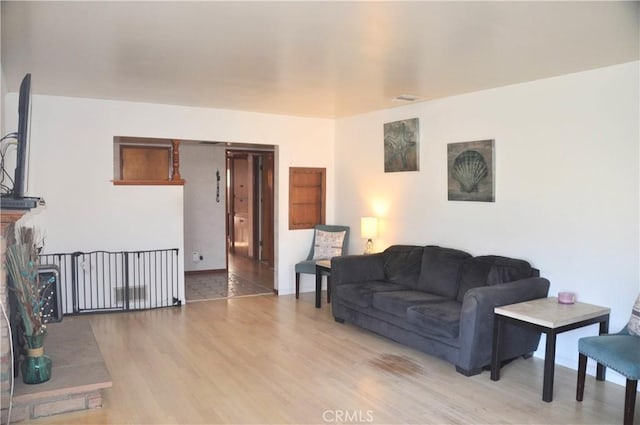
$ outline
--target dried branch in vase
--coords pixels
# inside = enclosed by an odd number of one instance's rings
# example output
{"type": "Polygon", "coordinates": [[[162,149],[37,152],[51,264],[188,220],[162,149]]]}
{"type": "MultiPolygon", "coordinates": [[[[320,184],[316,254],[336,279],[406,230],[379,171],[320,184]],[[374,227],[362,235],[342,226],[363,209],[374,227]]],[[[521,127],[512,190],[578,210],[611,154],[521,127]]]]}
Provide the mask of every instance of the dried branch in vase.
{"type": "Polygon", "coordinates": [[[50,291],[46,291],[48,285],[42,285],[38,276],[39,254],[41,248],[40,241],[36,234],[34,228],[22,227],[18,229],[18,239],[7,248],[7,267],[10,277],[10,288],[15,294],[17,301],[17,305],[23,321],[25,335],[31,336],[43,334],[46,330],[46,324],[49,314],[44,313],[51,300],[50,291]]]}

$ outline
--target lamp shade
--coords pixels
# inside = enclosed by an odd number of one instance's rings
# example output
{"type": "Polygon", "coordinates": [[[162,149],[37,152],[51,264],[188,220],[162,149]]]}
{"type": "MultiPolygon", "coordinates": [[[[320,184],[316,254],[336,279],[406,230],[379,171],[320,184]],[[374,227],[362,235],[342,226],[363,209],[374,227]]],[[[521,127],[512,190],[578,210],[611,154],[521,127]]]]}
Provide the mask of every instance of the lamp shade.
{"type": "Polygon", "coordinates": [[[376,237],[378,230],[378,219],[375,217],[361,217],[361,237],[365,239],[371,239],[376,237]]]}

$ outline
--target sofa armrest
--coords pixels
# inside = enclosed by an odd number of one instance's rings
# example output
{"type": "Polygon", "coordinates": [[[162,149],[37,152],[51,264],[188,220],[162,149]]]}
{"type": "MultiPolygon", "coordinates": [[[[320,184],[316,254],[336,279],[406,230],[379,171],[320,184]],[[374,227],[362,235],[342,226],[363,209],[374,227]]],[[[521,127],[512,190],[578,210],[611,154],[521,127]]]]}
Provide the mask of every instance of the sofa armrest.
{"type": "MultiPolygon", "coordinates": [[[[547,297],[550,283],[547,279],[538,277],[531,277],[516,281],[470,289],[464,296],[461,314],[459,341],[460,345],[460,354],[458,366],[464,369],[469,370],[480,368],[489,364],[491,356],[494,321],[494,307],[547,297]]],[[[539,339],[539,332],[536,336],[537,340],[533,342],[531,333],[522,332],[524,341],[512,341],[511,344],[521,344],[524,350],[535,343],[536,347],[539,339]]],[[[509,347],[510,341],[505,341],[505,350],[518,350],[517,346],[509,347]]]]}
{"type": "Polygon", "coordinates": [[[381,280],[385,278],[383,255],[382,253],[367,255],[350,255],[331,258],[331,282],[333,286],[349,283],[353,283],[364,282],[374,280],[381,280]]]}

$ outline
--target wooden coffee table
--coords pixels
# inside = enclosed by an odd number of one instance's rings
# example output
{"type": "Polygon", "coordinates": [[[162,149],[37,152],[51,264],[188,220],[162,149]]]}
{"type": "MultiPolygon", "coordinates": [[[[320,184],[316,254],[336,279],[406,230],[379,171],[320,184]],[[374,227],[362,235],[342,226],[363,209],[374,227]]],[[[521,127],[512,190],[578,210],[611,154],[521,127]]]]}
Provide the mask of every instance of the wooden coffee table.
{"type": "MultiPolygon", "coordinates": [[[[500,349],[503,326],[507,323],[535,329],[546,334],[546,343],[542,400],[551,403],[553,396],[553,387],[555,360],[556,334],[593,324],[599,323],[599,334],[608,333],[610,308],[583,303],[560,304],[555,296],[495,308],[493,347],[491,367],[491,379],[495,381],[500,380],[500,349]]],[[[605,365],[597,364],[597,380],[604,380],[605,374],[605,365]]]]}

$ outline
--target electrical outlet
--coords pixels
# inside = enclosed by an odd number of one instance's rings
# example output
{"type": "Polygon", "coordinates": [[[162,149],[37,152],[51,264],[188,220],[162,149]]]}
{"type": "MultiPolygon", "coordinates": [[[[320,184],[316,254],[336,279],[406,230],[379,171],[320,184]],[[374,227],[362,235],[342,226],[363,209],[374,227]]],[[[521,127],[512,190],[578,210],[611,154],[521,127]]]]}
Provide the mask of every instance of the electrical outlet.
{"type": "Polygon", "coordinates": [[[198,262],[200,258],[199,253],[197,251],[193,251],[192,254],[192,261],[194,262],[198,262]]]}

